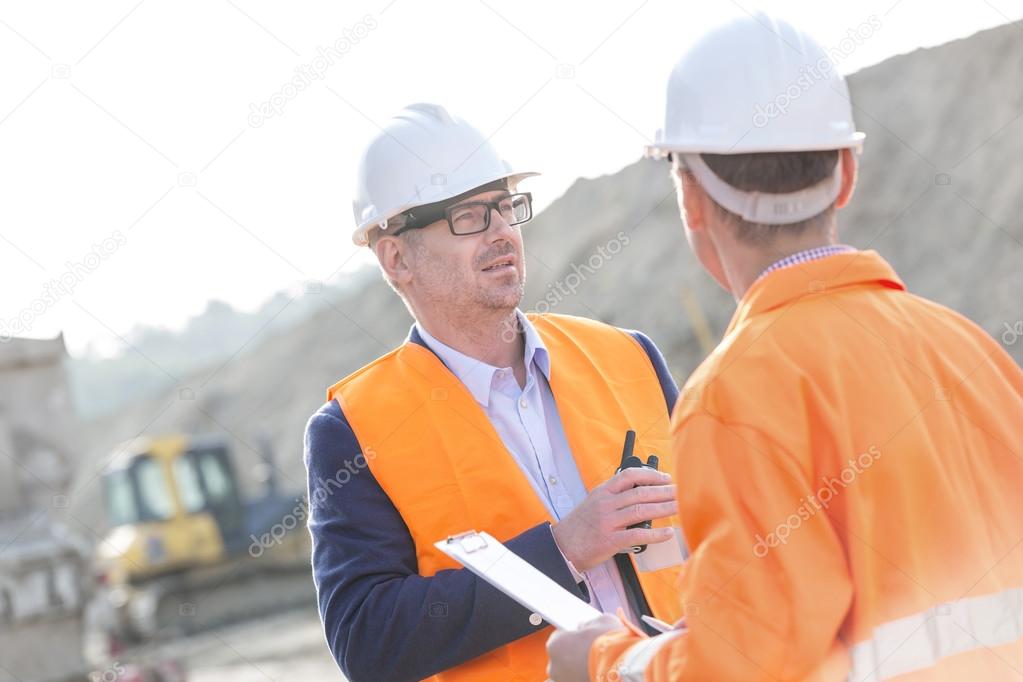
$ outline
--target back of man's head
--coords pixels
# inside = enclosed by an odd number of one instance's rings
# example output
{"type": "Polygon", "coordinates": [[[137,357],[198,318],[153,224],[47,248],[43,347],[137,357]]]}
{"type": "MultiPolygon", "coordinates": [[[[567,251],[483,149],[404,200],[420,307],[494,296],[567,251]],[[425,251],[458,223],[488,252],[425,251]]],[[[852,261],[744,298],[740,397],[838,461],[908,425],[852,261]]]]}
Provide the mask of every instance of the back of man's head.
{"type": "MultiPolygon", "coordinates": [[[[839,160],[839,150],[729,154],[700,154],[703,161],[722,181],[741,191],[771,194],[785,194],[804,190],[819,184],[836,173],[839,160]]],[[[769,246],[778,236],[795,237],[812,232],[825,233],[833,223],[835,210],[834,202],[816,215],[796,222],[784,224],[768,224],[749,221],[722,206],[711,198],[719,219],[732,227],[738,240],[754,246],[769,246]]]]}
{"type": "Polygon", "coordinates": [[[834,213],[849,178],[855,170],[855,161],[845,157],[844,150],[859,148],[865,135],[855,129],[847,85],[825,48],[810,35],[785,19],[762,13],[742,14],[711,27],[688,44],[668,80],[664,126],[646,151],[649,156],[673,159],[676,170],[685,169],[711,201],[710,216],[734,226],[738,242],[758,245],[785,237],[799,237],[809,230],[826,231],[834,222],[834,213]]]}

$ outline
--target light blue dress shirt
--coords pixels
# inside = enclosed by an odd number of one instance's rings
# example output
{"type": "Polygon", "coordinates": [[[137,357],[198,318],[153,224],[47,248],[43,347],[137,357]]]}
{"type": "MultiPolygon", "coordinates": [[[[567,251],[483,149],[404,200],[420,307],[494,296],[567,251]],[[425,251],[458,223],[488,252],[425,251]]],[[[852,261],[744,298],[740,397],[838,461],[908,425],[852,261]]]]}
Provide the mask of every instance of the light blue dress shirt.
{"type": "MultiPolygon", "coordinates": [[[[549,385],[550,357],[536,329],[521,311],[516,311],[521,327],[524,331],[526,379],[525,388],[519,386],[511,367],[498,368],[470,357],[444,344],[432,336],[417,322],[416,327],[423,340],[445,365],[465,386],[484,411],[507,449],[513,456],[554,519],[561,520],[586,498],[588,492],[583,483],[565,435],[554,397],[549,385]]],[[[637,622],[628,602],[623,582],[612,558],[580,575],[588,587],[593,607],[612,614],[620,607],[633,622],[637,622]]],[[[574,575],[580,576],[569,563],[574,575]]]]}

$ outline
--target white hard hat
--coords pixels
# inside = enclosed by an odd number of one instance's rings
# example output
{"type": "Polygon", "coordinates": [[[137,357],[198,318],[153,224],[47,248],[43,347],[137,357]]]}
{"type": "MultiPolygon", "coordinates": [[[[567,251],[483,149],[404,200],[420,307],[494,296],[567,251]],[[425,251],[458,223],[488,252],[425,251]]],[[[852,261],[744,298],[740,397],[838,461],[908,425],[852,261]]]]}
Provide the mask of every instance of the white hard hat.
{"type": "Polygon", "coordinates": [[[411,208],[450,199],[497,180],[507,179],[512,185],[527,177],[538,175],[534,172],[515,172],[482,134],[462,119],[451,115],[439,104],[418,103],[407,106],[385,124],[368,145],[360,160],[353,206],[356,226],[352,241],[359,246],[367,245],[368,231],[375,227],[385,229],[388,220],[411,208]]]}
{"type": "Polygon", "coordinates": [[[724,154],[825,150],[859,146],[866,135],[855,130],[847,85],[828,54],[812,37],[782,20],[760,13],[732,20],[706,33],[687,51],[673,69],[668,85],[665,125],[647,151],[651,156],[664,156],[673,151],[724,154]]]}
{"type": "Polygon", "coordinates": [[[727,209],[754,223],[781,224],[801,221],[824,210],[836,198],[840,188],[840,163],[831,177],[808,189],[786,194],[741,191],[723,182],[700,160],[699,153],[732,154],[811,151],[861,147],[865,134],[855,130],[847,84],[828,54],[813,38],[786,22],[761,12],[732,20],[707,32],[687,50],[673,70],[668,84],[665,123],[645,155],[661,159],[675,152],[712,198],[727,209]]]}

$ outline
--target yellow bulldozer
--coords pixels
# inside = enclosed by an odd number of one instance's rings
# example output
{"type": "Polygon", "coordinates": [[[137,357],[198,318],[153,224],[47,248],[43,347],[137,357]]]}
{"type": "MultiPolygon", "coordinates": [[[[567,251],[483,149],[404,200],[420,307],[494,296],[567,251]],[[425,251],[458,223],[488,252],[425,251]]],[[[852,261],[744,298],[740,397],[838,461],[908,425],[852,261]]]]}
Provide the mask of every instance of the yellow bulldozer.
{"type": "Polygon", "coordinates": [[[259,496],[244,500],[229,442],[219,436],[176,435],[139,438],[119,445],[102,475],[105,507],[110,530],[96,550],[96,570],[109,607],[108,629],[112,637],[126,644],[184,634],[314,601],[309,559],[309,536],[305,529],[306,506],[303,493],[279,494],[268,441],[264,438],[261,448],[264,490],[259,496]]]}

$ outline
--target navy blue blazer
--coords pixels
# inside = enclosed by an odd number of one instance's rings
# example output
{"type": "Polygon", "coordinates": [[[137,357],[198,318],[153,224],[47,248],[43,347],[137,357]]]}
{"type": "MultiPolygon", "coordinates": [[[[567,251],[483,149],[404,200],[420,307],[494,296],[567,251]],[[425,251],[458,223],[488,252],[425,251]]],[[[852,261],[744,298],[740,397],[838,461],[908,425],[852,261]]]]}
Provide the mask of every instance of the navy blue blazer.
{"type": "MultiPolygon", "coordinates": [[[[312,540],[312,572],[327,643],[342,672],[353,682],[420,680],[470,660],[547,626],[530,624],[530,612],[466,569],[440,571],[432,577],[419,576],[414,542],[399,512],[365,465],[360,446],[336,399],[324,403],[307,421],[304,438],[304,459],[308,475],[308,527],[312,540]]],[[[576,584],[553,538],[550,524],[546,522],[526,530],[505,543],[514,552],[580,598],[588,599],[584,584],[576,584]]],[[[659,350],[648,337],[638,331],[628,331],[646,351],[659,379],[669,415],[679,391],[659,350]]],[[[413,325],[408,341],[427,347],[413,325]]]]}

